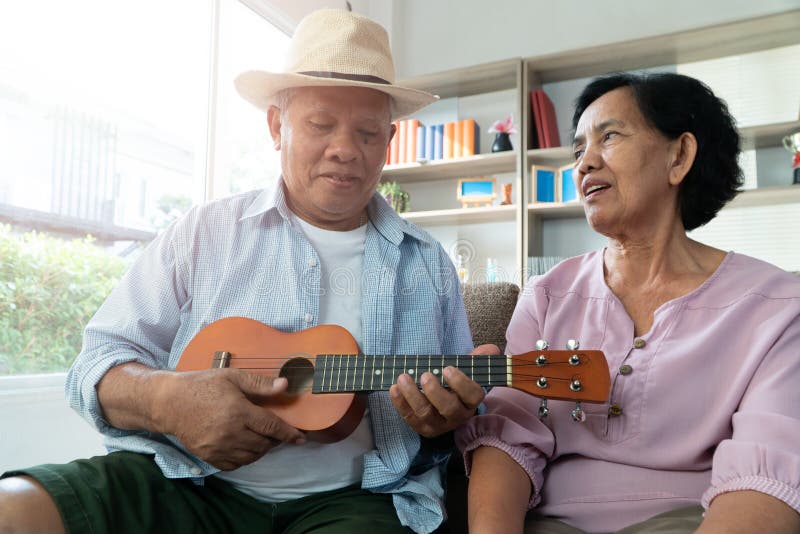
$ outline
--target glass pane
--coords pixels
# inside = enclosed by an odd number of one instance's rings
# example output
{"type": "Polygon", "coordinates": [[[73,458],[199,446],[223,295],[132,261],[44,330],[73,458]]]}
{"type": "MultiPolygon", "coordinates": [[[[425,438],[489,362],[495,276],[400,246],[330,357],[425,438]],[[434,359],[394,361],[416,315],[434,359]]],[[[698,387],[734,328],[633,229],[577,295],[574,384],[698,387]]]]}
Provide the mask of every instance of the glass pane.
{"type": "Polygon", "coordinates": [[[191,205],[203,199],[210,36],[211,2],[142,0],[135,2],[116,0],[43,0],[35,2],[14,2],[4,6],[0,26],[0,224],[0,316],[0,374],[49,372],[65,370],[80,349],[83,327],[139,249],[191,205]]]}
{"type": "Polygon", "coordinates": [[[239,73],[249,70],[281,71],[290,38],[264,19],[236,0],[222,0],[221,4],[216,119],[214,180],[211,196],[216,198],[273,185],[280,175],[280,153],[273,148],[267,125],[265,112],[259,110],[240,97],[235,89],[233,81],[239,73]]]}

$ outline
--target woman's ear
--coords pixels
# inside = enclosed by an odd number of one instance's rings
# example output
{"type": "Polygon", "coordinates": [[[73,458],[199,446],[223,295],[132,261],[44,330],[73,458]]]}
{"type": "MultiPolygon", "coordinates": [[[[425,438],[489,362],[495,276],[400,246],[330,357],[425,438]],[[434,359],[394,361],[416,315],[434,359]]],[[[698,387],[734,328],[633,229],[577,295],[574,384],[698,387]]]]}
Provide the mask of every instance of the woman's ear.
{"type": "Polygon", "coordinates": [[[672,142],[674,150],[669,177],[670,184],[676,186],[680,184],[688,173],[694,162],[697,152],[697,141],[694,135],[689,132],[685,132],[672,142]]]}
{"type": "Polygon", "coordinates": [[[270,135],[272,139],[275,150],[280,150],[281,144],[281,114],[280,109],[275,106],[270,106],[267,112],[267,119],[270,135]]]}

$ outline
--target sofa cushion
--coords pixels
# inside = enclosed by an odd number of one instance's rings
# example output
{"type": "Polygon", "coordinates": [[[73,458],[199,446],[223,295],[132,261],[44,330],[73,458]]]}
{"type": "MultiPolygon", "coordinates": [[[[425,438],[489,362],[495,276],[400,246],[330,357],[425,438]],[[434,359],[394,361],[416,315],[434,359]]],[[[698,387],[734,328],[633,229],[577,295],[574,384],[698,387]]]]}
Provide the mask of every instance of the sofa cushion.
{"type": "Polygon", "coordinates": [[[501,351],[505,350],[506,340],[505,335],[506,329],[516,305],[519,292],[519,287],[515,284],[508,282],[495,282],[491,283],[467,283],[462,286],[463,296],[474,345],[478,345],[490,343],[497,345],[501,351]]]}

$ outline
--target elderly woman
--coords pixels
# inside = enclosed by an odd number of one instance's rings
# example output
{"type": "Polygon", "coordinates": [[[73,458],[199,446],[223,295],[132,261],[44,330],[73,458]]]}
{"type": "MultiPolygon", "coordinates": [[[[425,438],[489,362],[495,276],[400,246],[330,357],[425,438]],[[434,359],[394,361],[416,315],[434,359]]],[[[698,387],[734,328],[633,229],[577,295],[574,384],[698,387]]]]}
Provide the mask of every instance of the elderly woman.
{"type": "Polygon", "coordinates": [[[562,348],[568,339],[578,339],[583,347],[603,350],[611,371],[611,390],[607,405],[583,405],[586,421],[576,423],[570,415],[575,403],[551,400],[547,416],[538,417],[539,399],[508,388],[496,388],[485,398],[486,410],[458,432],[457,439],[470,469],[469,508],[471,531],[512,533],[647,532],[800,532],[800,280],[760,260],[707,246],[688,237],[686,233],[710,221],[741,186],[738,133],[724,103],[699,81],[676,74],[637,75],[621,74],[594,80],[578,98],[574,118],[575,178],[590,226],[609,239],[604,249],[564,261],[545,275],[531,279],[521,297],[507,331],[509,355],[532,351],[538,338],[547,340],[552,348],[562,348]]]}

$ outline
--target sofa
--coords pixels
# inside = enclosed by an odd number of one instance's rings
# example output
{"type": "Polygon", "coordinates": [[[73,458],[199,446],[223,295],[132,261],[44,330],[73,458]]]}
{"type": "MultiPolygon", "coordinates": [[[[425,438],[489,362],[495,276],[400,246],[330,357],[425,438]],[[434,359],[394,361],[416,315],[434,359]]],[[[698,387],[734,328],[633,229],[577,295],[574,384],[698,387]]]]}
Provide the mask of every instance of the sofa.
{"type": "MultiPolygon", "coordinates": [[[[517,302],[519,294],[519,288],[516,284],[505,282],[493,283],[467,283],[462,286],[463,296],[474,345],[495,344],[504,352],[506,346],[505,331],[517,302]]],[[[446,485],[447,491],[446,501],[448,516],[446,523],[435,534],[462,534],[468,532],[467,517],[467,482],[461,454],[455,449],[448,464],[446,485]]]]}

